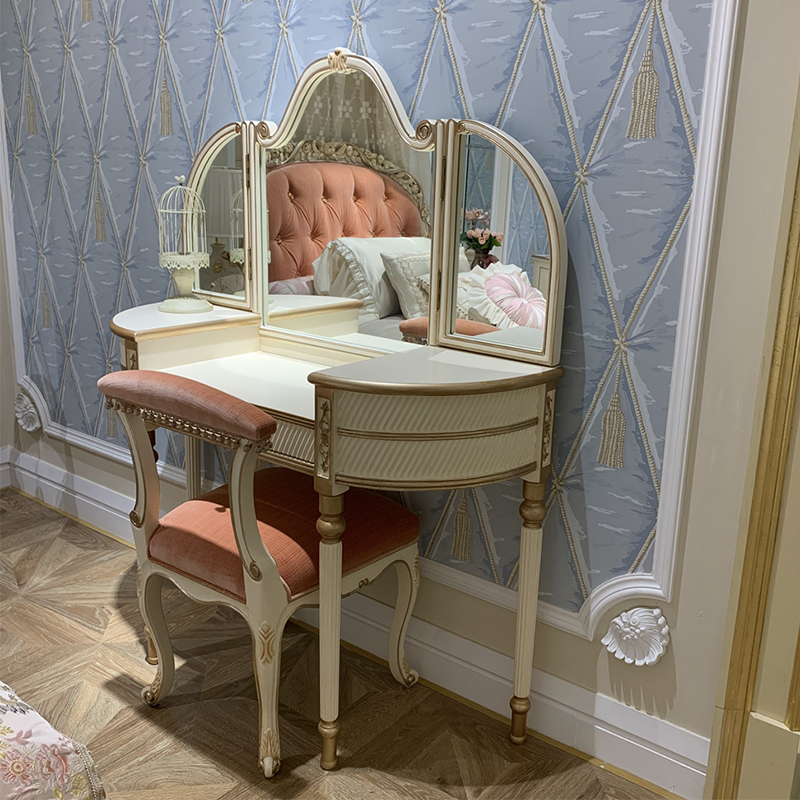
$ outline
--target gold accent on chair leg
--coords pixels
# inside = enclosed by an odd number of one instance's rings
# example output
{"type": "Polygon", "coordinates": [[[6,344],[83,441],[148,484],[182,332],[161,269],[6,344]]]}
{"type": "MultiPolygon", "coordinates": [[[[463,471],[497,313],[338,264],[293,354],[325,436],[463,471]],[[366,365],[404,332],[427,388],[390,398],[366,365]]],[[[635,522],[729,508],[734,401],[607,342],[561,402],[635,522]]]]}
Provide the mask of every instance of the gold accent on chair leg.
{"type": "Polygon", "coordinates": [[[318,730],[322,738],[322,750],[320,762],[321,769],[332,770],[336,768],[338,763],[337,750],[337,741],[339,729],[339,721],[327,722],[321,719],[318,725],[318,730]]]}
{"type": "Polygon", "coordinates": [[[146,636],[146,642],[147,654],[145,659],[148,664],[154,665],[158,665],[158,658],[156,649],[149,630],[145,625],[144,631],[146,636]]]}
{"type": "Polygon", "coordinates": [[[515,744],[523,744],[526,740],[527,714],[531,706],[530,698],[522,698],[514,696],[509,703],[512,710],[512,717],[510,735],[511,742],[515,744]]]}

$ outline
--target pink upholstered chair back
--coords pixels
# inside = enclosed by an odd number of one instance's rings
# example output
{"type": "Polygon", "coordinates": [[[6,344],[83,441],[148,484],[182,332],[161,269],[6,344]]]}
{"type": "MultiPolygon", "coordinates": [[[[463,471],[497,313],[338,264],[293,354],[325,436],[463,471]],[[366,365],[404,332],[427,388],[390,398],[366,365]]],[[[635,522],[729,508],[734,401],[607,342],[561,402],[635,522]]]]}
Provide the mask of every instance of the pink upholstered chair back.
{"type": "Polygon", "coordinates": [[[312,275],[312,263],[331,240],[341,237],[383,237],[418,236],[422,234],[423,224],[419,210],[409,194],[390,178],[363,166],[328,162],[297,162],[268,170],[266,182],[269,211],[269,243],[271,254],[269,282],[312,275]]]}

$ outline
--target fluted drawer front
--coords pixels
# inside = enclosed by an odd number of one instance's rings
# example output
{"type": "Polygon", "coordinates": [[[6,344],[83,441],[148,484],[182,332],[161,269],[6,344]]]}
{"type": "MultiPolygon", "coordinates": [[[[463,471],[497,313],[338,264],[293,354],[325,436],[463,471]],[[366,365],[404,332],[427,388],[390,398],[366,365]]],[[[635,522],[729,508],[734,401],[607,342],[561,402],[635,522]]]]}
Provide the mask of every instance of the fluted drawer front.
{"type": "Polygon", "coordinates": [[[339,429],[381,433],[412,433],[419,434],[479,430],[483,428],[499,428],[524,422],[540,416],[541,386],[487,394],[472,394],[449,396],[406,396],[345,392],[336,392],[336,424],[339,429]]]}
{"type": "Polygon", "coordinates": [[[398,488],[435,488],[489,482],[501,479],[524,468],[532,469],[539,446],[539,425],[530,425],[516,430],[484,436],[478,435],[460,438],[406,439],[391,439],[350,435],[339,430],[334,460],[336,479],[346,484],[368,486],[382,486],[398,488]]]}
{"type": "Polygon", "coordinates": [[[267,460],[271,460],[275,456],[284,456],[290,459],[312,466],[314,462],[314,428],[297,424],[297,423],[277,418],[277,429],[272,438],[272,446],[267,456],[267,460]]]}

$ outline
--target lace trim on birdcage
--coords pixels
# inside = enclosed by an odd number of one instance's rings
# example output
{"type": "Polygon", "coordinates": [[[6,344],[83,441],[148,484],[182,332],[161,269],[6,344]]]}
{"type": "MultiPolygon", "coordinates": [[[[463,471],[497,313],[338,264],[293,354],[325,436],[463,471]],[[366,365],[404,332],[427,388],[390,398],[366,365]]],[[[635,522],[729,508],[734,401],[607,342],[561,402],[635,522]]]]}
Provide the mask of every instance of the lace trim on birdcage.
{"type": "Polygon", "coordinates": [[[169,269],[194,269],[195,271],[209,266],[209,253],[193,253],[183,254],[172,252],[159,253],[159,265],[164,268],[169,269]]]}
{"type": "Polygon", "coordinates": [[[243,248],[230,248],[229,251],[229,260],[231,264],[235,264],[239,265],[244,263],[245,257],[243,248]]]}

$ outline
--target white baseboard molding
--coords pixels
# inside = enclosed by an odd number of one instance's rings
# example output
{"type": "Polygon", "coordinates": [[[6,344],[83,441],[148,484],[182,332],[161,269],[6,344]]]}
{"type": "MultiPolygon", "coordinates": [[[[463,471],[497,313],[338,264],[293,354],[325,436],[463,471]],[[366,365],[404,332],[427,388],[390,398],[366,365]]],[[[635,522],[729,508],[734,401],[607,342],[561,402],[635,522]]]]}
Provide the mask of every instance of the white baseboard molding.
{"type": "MultiPolygon", "coordinates": [[[[702,797],[709,746],[707,738],[632,708],[610,697],[601,695],[534,669],[528,725],[534,730],[685,798],[702,797]]],[[[513,659],[420,620],[413,618],[409,625],[406,643],[406,655],[410,665],[424,678],[458,695],[504,716],[510,716],[508,704],[512,694],[513,659]]],[[[362,595],[353,595],[343,600],[341,636],[344,640],[381,658],[386,657],[392,608],[362,595]]],[[[295,616],[311,625],[318,626],[317,609],[302,609],[295,616]]]]}
{"type": "MultiPolygon", "coordinates": [[[[420,561],[421,576],[499,606],[517,611],[517,591],[429,559],[422,557],[420,561]]],[[[592,640],[592,636],[581,614],[557,607],[540,599],[537,608],[537,617],[539,621],[586,639],[592,640]]]]}
{"type": "Polygon", "coordinates": [[[11,468],[9,462],[13,448],[9,446],[0,447],[0,490],[11,485],[11,468]]]}
{"type": "Polygon", "coordinates": [[[5,468],[8,473],[8,483],[2,484],[11,486],[89,524],[133,544],[129,514],[133,507],[132,497],[112,490],[102,485],[76,475],[38,458],[19,452],[12,448],[4,448],[8,453],[0,452],[0,476],[5,468]]]}
{"type": "MultiPolygon", "coordinates": [[[[534,670],[529,725],[536,731],[686,798],[701,797],[709,748],[709,739],[553,676],[534,670]]],[[[508,717],[513,673],[513,659],[417,619],[412,619],[407,636],[406,651],[409,662],[422,677],[490,710],[508,717]]],[[[0,486],[10,485],[125,541],[133,543],[128,513],[133,506],[132,496],[122,494],[34,457],[8,447],[0,448],[0,486]]],[[[343,600],[342,639],[385,659],[392,609],[360,594],[343,600]]],[[[515,592],[475,578],[457,584],[453,587],[515,609],[515,592]]],[[[452,586],[456,581],[447,579],[429,560],[423,560],[423,575],[452,586]]],[[[296,616],[317,626],[317,612],[307,608],[296,616]]],[[[458,571],[444,567],[448,574],[458,571]]]]}

